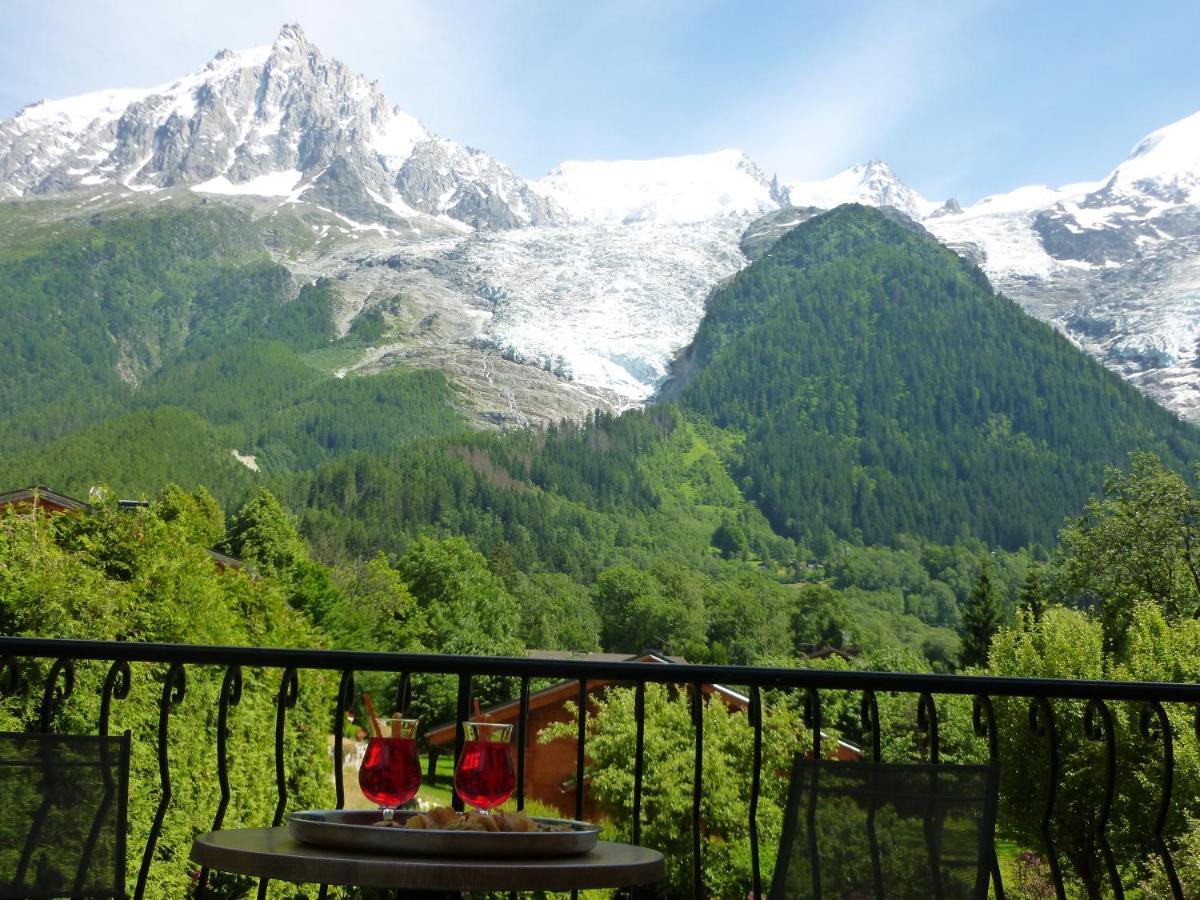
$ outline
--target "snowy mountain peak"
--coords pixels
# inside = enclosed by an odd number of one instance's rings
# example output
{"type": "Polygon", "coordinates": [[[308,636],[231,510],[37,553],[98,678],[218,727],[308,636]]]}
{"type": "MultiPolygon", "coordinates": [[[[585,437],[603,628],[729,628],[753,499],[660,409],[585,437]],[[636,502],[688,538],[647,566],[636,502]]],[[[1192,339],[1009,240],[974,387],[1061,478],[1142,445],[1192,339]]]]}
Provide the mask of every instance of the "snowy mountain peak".
{"type": "Polygon", "coordinates": [[[796,206],[810,206],[826,209],[850,202],[874,206],[890,206],[898,209],[915,219],[921,219],[933,212],[940,205],[927,200],[900,180],[887,163],[873,158],[865,163],[853,165],[837,175],[824,180],[791,182],[785,185],[792,204],[796,206]]]}
{"type": "Polygon", "coordinates": [[[311,46],[308,41],[300,23],[288,23],[281,26],[273,46],[277,48],[284,48],[293,47],[306,48],[311,46]]]}
{"type": "Polygon", "coordinates": [[[755,215],[780,207],[782,199],[779,189],[746,154],[736,148],[704,154],[641,160],[603,161],[573,161],[563,163],[534,185],[536,191],[565,209],[575,220],[610,224],[640,222],[687,223],[729,216],[755,215]]]}
{"type": "Polygon", "coordinates": [[[545,224],[565,216],[506,167],[484,153],[432,135],[414,117],[390,107],[376,85],[322,54],[298,25],[285,25],[272,44],[241,51],[220,51],[201,70],[162,87],[145,90],[103,92],[29,106],[14,118],[0,123],[0,196],[46,194],[116,183],[137,191],[182,186],[209,193],[252,194],[310,200],[355,220],[373,222],[419,215],[446,216],[482,228],[545,224]]]}
{"type": "Polygon", "coordinates": [[[1200,112],[1146,135],[1102,180],[1055,187],[1030,186],[982,199],[959,214],[930,218],[924,223],[941,241],[981,264],[995,285],[1037,316],[1050,320],[1085,350],[1184,417],[1200,421],[1200,228],[1200,116],[1200,112]]]}
{"type": "Polygon", "coordinates": [[[1106,189],[1115,195],[1140,192],[1164,203],[1200,202],[1200,111],[1151,133],[1136,144],[1128,158],[1114,169],[1106,180],[1106,189]]]}

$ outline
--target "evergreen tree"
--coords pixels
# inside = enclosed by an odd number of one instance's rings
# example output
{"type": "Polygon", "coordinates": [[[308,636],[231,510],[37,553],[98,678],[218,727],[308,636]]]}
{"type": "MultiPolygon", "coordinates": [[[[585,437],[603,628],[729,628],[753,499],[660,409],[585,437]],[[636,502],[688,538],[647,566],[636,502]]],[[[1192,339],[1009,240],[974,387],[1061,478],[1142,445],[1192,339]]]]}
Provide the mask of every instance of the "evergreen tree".
{"type": "Polygon", "coordinates": [[[262,574],[274,577],[285,577],[299,562],[308,560],[308,552],[295,526],[275,496],[265,488],[259,490],[255,496],[241,507],[232,520],[222,549],[252,565],[262,574]]]}
{"type": "Polygon", "coordinates": [[[259,573],[276,579],[285,588],[290,605],[307,613],[315,624],[321,625],[342,601],[341,594],[333,583],[328,570],[311,558],[308,548],[285,510],[273,494],[264,487],[236,513],[231,521],[228,534],[221,548],[255,568],[259,573]]]}
{"type": "Polygon", "coordinates": [[[727,559],[748,559],[750,555],[750,549],[748,539],[744,531],[738,523],[729,519],[724,519],[714,533],[712,540],[713,546],[720,551],[722,556],[727,559]]]}
{"type": "Polygon", "coordinates": [[[1018,608],[1029,612],[1035,622],[1040,621],[1047,605],[1045,591],[1041,583],[1041,566],[1034,561],[1029,566],[1026,572],[1025,580],[1020,591],[1018,599],[1018,608]]]}
{"type": "Polygon", "coordinates": [[[978,577],[963,612],[964,631],[960,656],[960,664],[965,667],[986,665],[991,643],[1001,624],[1001,610],[996,590],[992,579],[990,562],[986,557],[981,560],[978,577]]]}
{"type": "Polygon", "coordinates": [[[502,540],[496,544],[488,558],[488,569],[503,582],[506,589],[511,593],[515,591],[519,580],[519,573],[512,547],[507,541],[502,540]]]}

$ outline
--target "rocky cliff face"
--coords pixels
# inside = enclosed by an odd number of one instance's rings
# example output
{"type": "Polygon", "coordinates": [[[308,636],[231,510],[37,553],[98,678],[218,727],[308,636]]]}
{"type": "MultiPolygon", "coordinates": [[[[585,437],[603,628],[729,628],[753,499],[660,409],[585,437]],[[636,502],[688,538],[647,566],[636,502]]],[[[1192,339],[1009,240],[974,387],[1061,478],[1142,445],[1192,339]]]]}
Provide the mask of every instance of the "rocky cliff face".
{"type": "Polygon", "coordinates": [[[445,216],[479,228],[507,228],[552,223],[565,217],[551,202],[535,194],[520,177],[484,153],[432,135],[419,121],[387,103],[379,89],[336,60],[325,58],[297,26],[285,26],[273,45],[240,52],[220,51],[203,70],[165,86],[143,91],[113,91],[31,105],[0,126],[0,190],[11,196],[50,194],[88,186],[121,185],[137,191],[184,186],[213,194],[251,194],[317,202],[343,214],[376,222],[419,215],[445,216]]]}

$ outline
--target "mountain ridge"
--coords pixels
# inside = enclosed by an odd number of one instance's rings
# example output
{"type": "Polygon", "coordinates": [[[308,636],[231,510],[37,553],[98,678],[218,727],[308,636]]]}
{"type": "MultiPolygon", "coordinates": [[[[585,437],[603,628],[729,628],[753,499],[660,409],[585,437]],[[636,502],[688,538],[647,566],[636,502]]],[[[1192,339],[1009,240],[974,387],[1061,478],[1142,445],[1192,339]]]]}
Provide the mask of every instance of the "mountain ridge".
{"type": "Polygon", "coordinates": [[[242,193],[300,199],[317,186],[319,199],[360,215],[364,206],[381,221],[418,215],[445,217],[477,227],[511,227],[551,223],[563,215],[504,165],[479,151],[433,135],[416,118],[388,105],[376,82],[368,82],[339,61],[325,58],[298,25],[286,25],[271,45],[238,52],[222,50],[202,70],[155,89],[98,93],[28,106],[12,119],[0,123],[0,177],[10,196],[53,193],[89,186],[120,185],[134,191],[183,186],[209,193],[242,193]],[[352,199],[320,191],[320,180],[339,162],[353,171],[359,183],[352,199]]]}
{"type": "MultiPolygon", "coordinates": [[[[946,245],[982,266],[995,286],[1176,413],[1200,420],[1200,146],[1200,113],[1152,132],[1101,180],[1059,188],[1022,187],[966,206],[926,199],[879,159],[853,166],[825,180],[779,182],[739,150],[644,160],[565,162],[537,181],[527,181],[490,155],[431,133],[419,120],[388,104],[377,85],[320,53],[298,26],[285,26],[272,45],[216,54],[202,70],[157,88],[105,91],[31,105],[0,125],[0,198],[75,197],[82,217],[148,199],[178,202],[183,191],[209,201],[244,204],[270,233],[269,246],[298,282],[336,272],[340,289],[335,314],[340,332],[393,297],[395,280],[414,290],[414,303],[457,324],[422,351],[504,405],[483,412],[495,421],[525,422],[544,418],[543,399],[504,401],[510,386],[492,390],[495,369],[506,379],[546,381],[527,397],[545,398],[557,383],[564,397],[553,413],[641,404],[660,386],[671,358],[693,337],[707,292],[747,262],[748,230],[783,232],[794,217],[779,210],[827,209],[850,201],[897,208],[921,222],[946,245]],[[378,262],[396,263],[407,274],[384,285],[378,262]],[[272,220],[285,214],[298,221],[285,235],[272,220]],[[316,234],[297,245],[300,228],[316,234]]],[[[405,358],[388,343],[374,348],[350,368],[367,371],[405,358]]]]}

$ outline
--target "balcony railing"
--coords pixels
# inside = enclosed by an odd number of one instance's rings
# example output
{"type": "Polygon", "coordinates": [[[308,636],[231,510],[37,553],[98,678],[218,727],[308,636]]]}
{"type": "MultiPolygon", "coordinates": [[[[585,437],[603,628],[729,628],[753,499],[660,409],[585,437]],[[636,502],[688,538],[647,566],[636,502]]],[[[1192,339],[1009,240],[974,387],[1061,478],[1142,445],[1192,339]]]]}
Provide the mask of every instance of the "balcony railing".
{"type": "MultiPolygon", "coordinates": [[[[761,794],[764,691],[794,692],[803,702],[803,718],[818,756],[822,732],[822,696],[849,691],[861,699],[862,727],[859,733],[867,757],[879,759],[880,731],[877,698],[896,694],[914,697],[915,725],[923,735],[924,762],[939,763],[939,698],[966,697],[972,704],[972,725],[983,754],[1003,767],[995,701],[1018,702],[1027,706],[1026,726],[1042,748],[1046,784],[1040,791],[1031,785],[1029,803],[1040,812],[1042,847],[1056,895],[1063,899],[1074,876],[1054,848],[1054,827],[1058,778],[1074,761],[1062,758],[1059,716],[1064,701],[1084,706],[1083,736],[1101,751],[1095,778],[1102,795],[1094,833],[1108,887],[1116,897],[1123,897],[1122,866],[1115,857],[1106,832],[1119,778],[1113,706],[1128,703],[1140,708],[1140,739],[1158,769],[1156,808],[1148,843],[1160,862],[1172,895],[1184,897],[1164,829],[1175,798],[1175,742],[1183,737],[1172,725],[1167,711],[1185,709],[1200,741],[1200,686],[1191,684],[1037,679],[829,670],[429,655],[87,641],[0,637],[0,697],[26,696],[38,709],[31,726],[49,731],[59,711],[73,699],[77,663],[108,665],[100,691],[96,731],[107,735],[113,703],[127,698],[134,677],[152,678],[159,692],[157,742],[160,799],[144,846],[131,848],[130,869],[138,868],[134,898],[143,896],[162,826],[171,809],[171,713],[186,694],[189,672],[201,667],[223,673],[216,703],[215,754],[220,795],[212,827],[220,829],[230,802],[227,717],[241,697],[243,670],[276,670],[274,763],[278,801],[271,824],[280,825],[288,805],[288,772],[283,740],[305,671],[335,674],[338,684],[329,697],[336,807],[344,806],[342,734],[346,713],[355,698],[355,673],[389,673],[399,677],[401,699],[415,676],[446,675],[457,678],[455,757],[463,745],[463,723],[470,715],[473,678],[507,678],[519,686],[520,715],[517,730],[517,804],[524,805],[530,689],[545,680],[578,682],[580,707],[586,711],[589,681],[628,684],[635,690],[636,743],[633,761],[632,842],[642,841],[645,767],[645,697],[647,684],[674,685],[690,695],[695,746],[691,803],[691,870],[695,896],[702,897],[704,764],[702,698],[707,685],[729,685],[745,691],[753,737],[754,768],[747,812],[753,872],[748,891],[765,896],[756,816],[761,794]],[[135,674],[141,666],[166,666],[135,674]]],[[[575,775],[577,812],[581,818],[585,799],[586,716],[579,716],[575,775]]],[[[1001,869],[992,848],[992,896],[1004,897],[1001,869]]]]}

